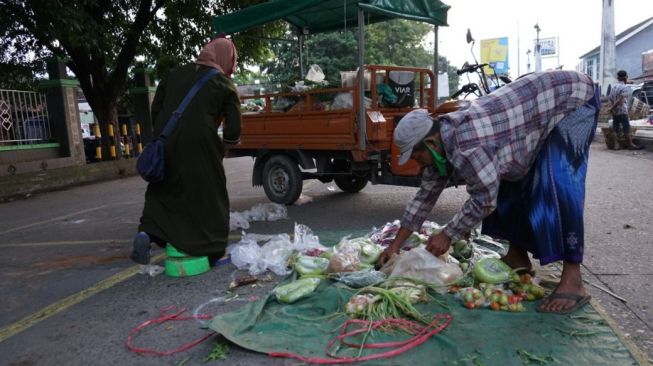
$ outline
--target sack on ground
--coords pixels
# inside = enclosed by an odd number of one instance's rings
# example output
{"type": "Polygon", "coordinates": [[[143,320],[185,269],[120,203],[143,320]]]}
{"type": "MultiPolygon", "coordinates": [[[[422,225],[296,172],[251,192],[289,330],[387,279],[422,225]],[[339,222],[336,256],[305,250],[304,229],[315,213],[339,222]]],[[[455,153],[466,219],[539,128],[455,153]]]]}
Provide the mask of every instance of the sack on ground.
{"type": "Polygon", "coordinates": [[[161,181],[164,179],[165,171],[165,139],[157,139],[146,145],[144,149],[137,159],[136,167],[137,171],[144,180],[150,183],[156,183],[161,181]]]}

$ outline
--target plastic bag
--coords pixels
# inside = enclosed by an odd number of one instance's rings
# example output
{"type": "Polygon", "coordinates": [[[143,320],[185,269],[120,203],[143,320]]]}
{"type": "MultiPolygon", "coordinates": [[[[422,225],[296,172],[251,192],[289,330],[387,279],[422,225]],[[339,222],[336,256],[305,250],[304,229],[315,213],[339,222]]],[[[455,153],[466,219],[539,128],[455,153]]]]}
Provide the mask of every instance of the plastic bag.
{"type": "Polygon", "coordinates": [[[326,270],[330,273],[351,272],[355,272],[361,270],[361,264],[358,253],[353,251],[342,251],[336,253],[332,255],[329,261],[328,270],[326,270]]]}
{"type": "Polygon", "coordinates": [[[353,107],[353,97],[351,93],[349,92],[342,92],[337,94],[334,98],[331,108],[332,110],[343,109],[352,109],[353,107]]]}
{"type": "Polygon", "coordinates": [[[230,212],[230,222],[229,220],[230,231],[232,231],[236,230],[240,228],[244,229],[248,229],[250,227],[249,222],[247,218],[247,216],[240,212],[230,212]]]}
{"type": "Polygon", "coordinates": [[[296,272],[302,276],[307,275],[321,275],[325,273],[330,262],[329,260],[325,258],[308,256],[302,255],[297,255],[294,260],[294,268],[296,272]]]}
{"type": "Polygon", "coordinates": [[[273,237],[262,246],[259,246],[254,235],[244,235],[238,243],[227,248],[227,251],[230,255],[232,263],[239,269],[248,269],[249,273],[255,276],[263,273],[269,270],[273,272],[277,275],[285,275],[290,272],[287,267],[288,259],[293,251],[292,244],[287,234],[281,234],[273,237]]]}
{"type": "Polygon", "coordinates": [[[441,257],[436,257],[429,252],[422,246],[409,251],[403,252],[399,255],[394,257],[380,269],[390,278],[395,277],[411,277],[435,284],[443,287],[437,291],[443,293],[447,291],[446,286],[451,284],[462,277],[463,273],[458,265],[444,261],[441,257]]]}
{"type": "Polygon", "coordinates": [[[230,254],[232,263],[239,269],[248,269],[250,274],[255,276],[263,273],[269,270],[273,272],[277,275],[285,275],[289,273],[288,264],[288,260],[294,251],[303,252],[307,252],[313,249],[319,249],[323,251],[327,249],[319,243],[319,238],[315,236],[310,228],[304,225],[299,224],[295,224],[295,233],[292,242],[287,234],[282,234],[271,236],[243,233],[241,240],[237,243],[228,247],[226,252],[230,254]],[[258,241],[267,241],[260,247],[258,241]]]}
{"type": "Polygon", "coordinates": [[[250,209],[244,212],[243,213],[249,221],[274,221],[288,218],[287,217],[287,210],[285,206],[280,204],[274,203],[260,203],[255,205],[250,209]]]}
{"type": "Polygon", "coordinates": [[[355,288],[360,288],[375,285],[380,283],[384,281],[387,277],[384,273],[379,271],[372,270],[370,271],[360,271],[354,272],[342,273],[335,279],[340,282],[341,282],[350,287],[355,288]]]}
{"type": "Polygon", "coordinates": [[[293,248],[298,251],[302,252],[307,250],[316,248],[326,250],[327,248],[319,243],[319,239],[312,231],[308,226],[301,224],[295,223],[294,231],[293,244],[293,248]]]}
{"type": "Polygon", "coordinates": [[[302,278],[287,284],[277,287],[272,292],[280,303],[292,303],[314,292],[321,281],[319,278],[302,278]]]}
{"type": "Polygon", "coordinates": [[[318,83],[322,82],[324,80],[325,76],[320,66],[316,64],[312,64],[314,65],[311,65],[306,75],[305,79],[313,82],[318,83]]]}

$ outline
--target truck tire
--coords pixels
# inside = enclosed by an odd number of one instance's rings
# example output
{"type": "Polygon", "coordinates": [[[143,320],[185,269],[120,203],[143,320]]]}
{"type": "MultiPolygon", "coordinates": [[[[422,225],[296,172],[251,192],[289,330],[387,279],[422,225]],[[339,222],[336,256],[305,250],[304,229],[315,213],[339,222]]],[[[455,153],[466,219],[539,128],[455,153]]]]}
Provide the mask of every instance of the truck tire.
{"type": "Polygon", "coordinates": [[[337,186],[343,191],[349,193],[356,193],[362,190],[367,184],[367,177],[360,177],[353,175],[339,175],[334,177],[334,180],[337,186]]]}
{"type": "Polygon", "coordinates": [[[263,187],[268,198],[273,202],[281,204],[290,205],[294,203],[300,196],[302,191],[303,185],[302,175],[297,163],[292,159],[285,155],[275,155],[265,162],[263,170],[263,187]]]}

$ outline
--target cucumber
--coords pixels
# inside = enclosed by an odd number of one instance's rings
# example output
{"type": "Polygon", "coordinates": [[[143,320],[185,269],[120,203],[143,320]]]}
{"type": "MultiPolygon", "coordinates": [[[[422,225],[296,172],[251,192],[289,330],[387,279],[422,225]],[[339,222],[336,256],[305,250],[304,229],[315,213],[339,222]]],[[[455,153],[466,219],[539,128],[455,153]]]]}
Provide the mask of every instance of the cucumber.
{"type": "Polygon", "coordinates": [[[497,284],[509,281],[511,278],[512,268],[498,258],[483,258],[474,265],[474,274],[477,280],[481,282],[493,284],[497,284]]]}

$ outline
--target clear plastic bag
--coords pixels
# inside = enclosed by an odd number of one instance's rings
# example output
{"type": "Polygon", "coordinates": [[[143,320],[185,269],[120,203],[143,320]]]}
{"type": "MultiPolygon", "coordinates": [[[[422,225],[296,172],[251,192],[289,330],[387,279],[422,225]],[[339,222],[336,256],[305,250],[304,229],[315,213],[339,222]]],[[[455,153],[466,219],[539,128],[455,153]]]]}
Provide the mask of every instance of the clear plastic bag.
{"type": "Polygon", "coordinates": [[[320,66],[316,64],[312,64],[309,69],[306,75],[305,79],[316,83],[320,83],[325,80],[325,75],[322,70],[320,66]]]}
{"type": "Polygon", "coordinates": [[[344,273],[340,273],[336,280],[343,283],[348,286],[354,288],[360,288],[375,285],[380,283],[384,281],[387,277],[383,272],[372,270],[367,271],[361,271],[344,273]]]}
{"type": "Polygon", "coordinates": [[[439,292],[445,293],[447,290],[446,286],[452,284],[463,276],[462,271],[459,266],[454,263],[446,261],[439,257],[435,257],[422,246],[403,252],[399,255],[394,257],[380,269],[390,278],[395,277],[410,277],[422,280],[443,287],[439,292]]]}
{"type": "Polygon", "coordinates": [[[239,229],[247,229],[250,227],[249,222],[247,218],[247,216],[240,212],[230,212],[230,222],[229,220],[230,231],[233,231],[239,229]]]}
{"type": "Polygon", "coordinates": [[[334,98],[331,108],[332,110],[345,109],[352,109],[353,107],[353,97],[351,93],[349,92],[342,92],[337,94],[334,98]]]}
{"type": "Polygon", "coordinates": [[[326,250],[327,248],[321,245],[318,237],[314,235],[311,229],[305,225],[295,224],[295,233],[292,242],[287,234],[281,234],[270,237],[253,234],[244,234],[239,242],[227,248],[227,253],[230,253],[232,263],[239,269],[248,269],[249,273],[255,276],[263,273],[269,270],[273,272],[277,275],[285,275],[289,273],[288,264],[288,260],[294,251],[302,252],[312,249],[317,249],[326,250]],[[260,247],[258,241],[268,240],[260,247]]]}
{"type": "Polygon", "coordinates": [[[244,235],[238,243],[227,248],[227,251],[230,255],[232,263],[239,269],[248,269],[249,273],[254,276],[259,275],[269,270],[278,275],[285,275],[289,273],[288,266],[288,259],[293,251],[292,244],[287,234],[281,234],[273,237],[262,246],[257,243],[255,236],[248,235],[244,235]]]}
{"type": "Polygon", "coordinates": [[[285,206],[280,204],[274,203],[260,203],[255,205],[250,209],[244,212],[243,213],[249,221],[274,221],[283,219],[287,219],[287,210],[285,206]]]}

